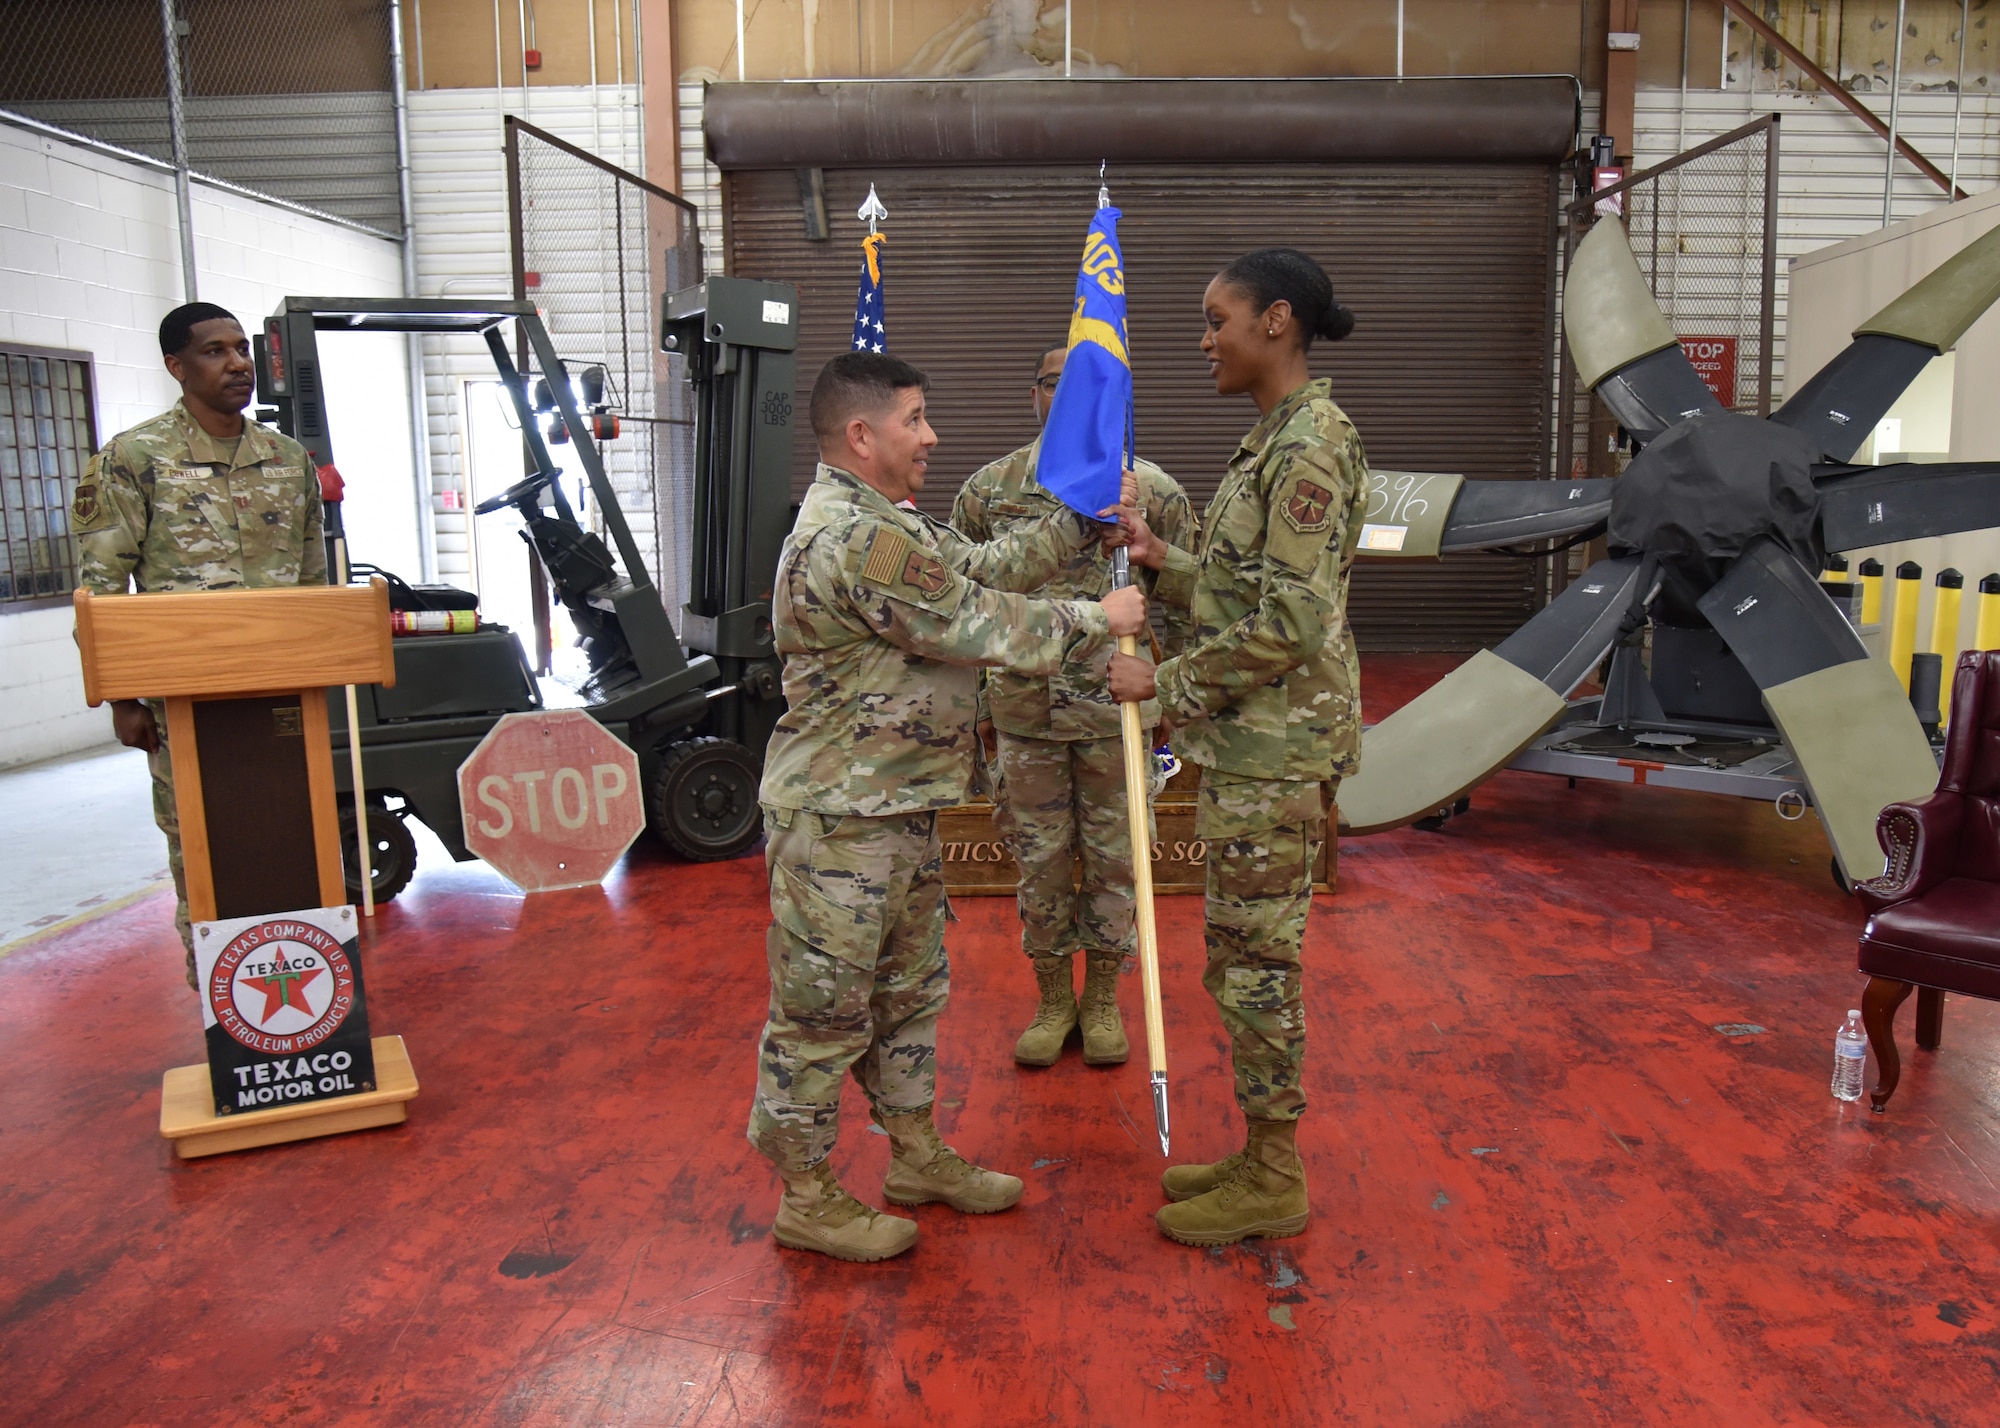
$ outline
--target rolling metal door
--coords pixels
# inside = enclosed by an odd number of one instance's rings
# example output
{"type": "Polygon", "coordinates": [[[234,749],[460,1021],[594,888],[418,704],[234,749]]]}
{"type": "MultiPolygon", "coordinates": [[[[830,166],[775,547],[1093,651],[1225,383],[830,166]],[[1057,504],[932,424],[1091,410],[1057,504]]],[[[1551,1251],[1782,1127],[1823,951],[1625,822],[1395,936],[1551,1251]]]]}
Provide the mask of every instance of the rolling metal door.
{"type": "MultiPolygon", "coordinates": [[[[1110,174],[1127,267],[1138,451],[1168,469],[1203,506],[1256,412],[1247,399],[1216,396],[1198,350],[1203,286],[1230,257],[1259,245],[1294,245],[1318,257],[1359,321],[1349,340],[1316,348],[1312,365],[1359,427],[1373,465],[1515,479],[1546,474],[1553,183],[1547,164],[1324,164],[1124,165],[1110,174]]],[[[873,180],[891,212],[885,274],[890,349],[931,374],[930,417],[941,437],[920,506],[942,516],[970,471],[1034,438],[1029,384],[1041,351],[1064,341],[1078,255],[1098,183],[1095,166],[986,166],[824,171],[834,241],[807,242],[794,171],[738,171],[725,175],[726,244],[731,274],[796,282],[801,289],[800,404],[819,365],[848,345],[860,251],[853,213],[873,180]]],[[[1498,642],[1536,608],[1536,564],[1494,556],[1459,556],[1437,564],[1357,568],[1349,613],[1365,650],[1464,649],[1498,642]]],[[[801,489],[815,457],[803,427],[796,452],[801,489]]]]}

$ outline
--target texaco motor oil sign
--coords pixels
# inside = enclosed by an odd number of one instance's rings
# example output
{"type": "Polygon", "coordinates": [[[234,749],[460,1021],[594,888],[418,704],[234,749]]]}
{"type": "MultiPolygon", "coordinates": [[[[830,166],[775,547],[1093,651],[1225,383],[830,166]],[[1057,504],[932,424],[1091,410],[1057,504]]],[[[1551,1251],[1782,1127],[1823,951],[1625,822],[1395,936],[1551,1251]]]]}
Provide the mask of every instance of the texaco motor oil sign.
{"type": "Polygon", "coordinates": [[[218,1116],[374,1090],[375,1077],[365,1008],[354,908],[343,906],[196,924],[196,954],[212,1088],[218,1116]]]}

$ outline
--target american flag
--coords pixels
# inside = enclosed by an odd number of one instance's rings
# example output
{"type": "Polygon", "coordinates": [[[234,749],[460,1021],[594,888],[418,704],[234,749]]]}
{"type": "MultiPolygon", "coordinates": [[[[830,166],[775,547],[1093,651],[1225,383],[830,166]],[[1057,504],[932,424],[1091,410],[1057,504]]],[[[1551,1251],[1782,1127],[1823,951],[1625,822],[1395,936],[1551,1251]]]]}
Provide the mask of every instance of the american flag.
{"type": "Polygon", "coordinates": [[[872,233],[863,240],[863,261],[858,290],[852,345],[852,350],[882,353],[886,346],[886,333],[880,248],[886,243],[886,234],[872,233]]]}

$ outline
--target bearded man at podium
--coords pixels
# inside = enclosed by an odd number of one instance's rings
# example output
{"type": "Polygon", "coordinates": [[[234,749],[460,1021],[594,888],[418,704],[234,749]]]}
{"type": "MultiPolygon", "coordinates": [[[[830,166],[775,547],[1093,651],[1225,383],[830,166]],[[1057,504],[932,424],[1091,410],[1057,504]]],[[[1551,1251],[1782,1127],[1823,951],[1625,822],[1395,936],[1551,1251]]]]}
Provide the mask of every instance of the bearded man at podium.
{"type": "MultiPolygon", "coordinates": [[[[243,415],[253,397],[254,373],[249,340],[234,315],[210,303],[189,303],[168,313],[158,328],[164,364],[184,394],[171,410],[114,437],[94,456],[79,479],[71,510],[71,527],[78,539],[81,585],[94,595],[260,588],[326,584],[321,482],[303,445],[243,415]]],[[[177,895],[176,924],[187,953],[187,981],[196,986],[193,942],[166,720],[152,701],[120,700],[113,703],[113,731],[122,744],[147,751],[153,783],[154,817],[166,838],[177,895]]]]}

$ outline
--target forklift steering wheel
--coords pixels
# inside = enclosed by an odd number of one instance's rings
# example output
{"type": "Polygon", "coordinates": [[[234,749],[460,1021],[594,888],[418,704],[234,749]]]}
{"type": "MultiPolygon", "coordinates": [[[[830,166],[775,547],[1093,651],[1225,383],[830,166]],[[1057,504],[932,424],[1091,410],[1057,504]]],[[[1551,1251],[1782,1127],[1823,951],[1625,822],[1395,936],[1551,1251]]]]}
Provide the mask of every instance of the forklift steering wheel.
{"type": "Polygon", "coordinates": [[[527,477],[475,506],[474,512],[479,515],[490,514],[516,505],[525,499],[531,497],[551,480],[551,473],[538,472],[527,477]]]}

